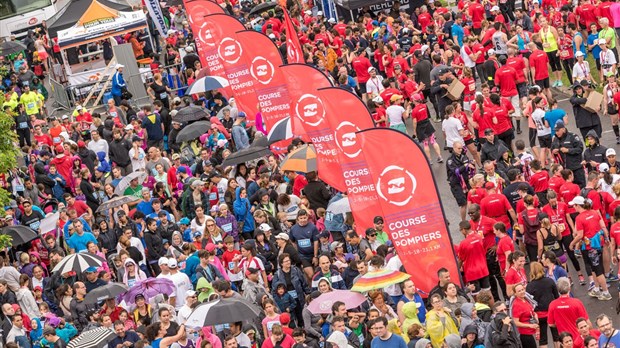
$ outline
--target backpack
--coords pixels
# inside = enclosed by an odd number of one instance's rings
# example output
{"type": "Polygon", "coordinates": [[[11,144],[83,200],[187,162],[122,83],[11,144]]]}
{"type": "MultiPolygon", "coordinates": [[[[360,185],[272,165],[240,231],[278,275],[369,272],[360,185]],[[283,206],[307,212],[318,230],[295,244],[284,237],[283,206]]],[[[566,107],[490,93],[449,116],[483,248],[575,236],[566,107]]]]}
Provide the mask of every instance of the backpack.
{"type": "Polygon", "coordinates": [[[523,210],[521,214],[522,214],[524,230],[523,233],[525,242],[528,244],[537,244],[536,232],[540,229],[541,223],[540,215],[541,211],[537,208],[536,210],[538,211],[535,221],[530,220],[527,213],[527,209],[523,210]]]}

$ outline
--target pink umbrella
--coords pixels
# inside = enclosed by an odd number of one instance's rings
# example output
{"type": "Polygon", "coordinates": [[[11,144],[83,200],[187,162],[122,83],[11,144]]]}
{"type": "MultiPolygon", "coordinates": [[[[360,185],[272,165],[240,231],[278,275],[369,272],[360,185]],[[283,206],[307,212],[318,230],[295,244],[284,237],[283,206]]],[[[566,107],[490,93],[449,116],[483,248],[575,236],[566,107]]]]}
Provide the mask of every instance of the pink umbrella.
{"type": "Polygon", "coordinates": [[[170,279],[164,278],[147,278],[147,279],[138,281],[135,283],[123,297],[123,298],[127,304],[131,304],[135,303],[135,297],[138,295],[144,295],[146,301],[155,296],[159,294],[165,294],[169,295],[173,293],[176,289],[174,283],[170,279]]]}
{"type": "Polygon", "coordinates": [[[338,301],[344,302],[347,310],[352,309],[357,307],[367,300],[361,293],[354,292],[347,290],[333,290],[322,294],[311,302],[308,306],[309,311],[315,314],[330,314],[332,311],[332,305],[338,301]]]}

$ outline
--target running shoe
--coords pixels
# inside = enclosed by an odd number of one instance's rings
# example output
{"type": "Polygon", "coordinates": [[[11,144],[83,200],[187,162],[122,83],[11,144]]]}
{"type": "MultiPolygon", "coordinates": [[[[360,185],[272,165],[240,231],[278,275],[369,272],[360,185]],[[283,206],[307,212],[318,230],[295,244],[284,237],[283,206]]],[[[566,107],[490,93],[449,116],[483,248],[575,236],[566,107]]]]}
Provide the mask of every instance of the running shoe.
{"type": "Polygon", "coordinates": [[[615,282],[619,280],[618,276],[611,273],[606,276],[607,283],[608,282],[615,282]]]}
{"type": "Polygon", "coordinates": [[[562,87],[563,85],[562,81],[560,80],[558,80],[557,83],[557,87],[562,87]]]}
{"type": "Polygon", "coordinates": [[[439,157],[441,158],[437,159],[438,164],[439,163],[442,163],[443,162],[443,158],[439,157]]]}
{"type": "Polygon", "coordinates": [[[616,139],[616,144],[620,144],[620,136],[617,136],[616,139]]]}
{"type": "Polygon", "coordinates": [[[580,274],[579,277],[578,275],[580,285],[585,285],[586,283],[585,277],[584,276],[580,274]]]}
{"type": "Polygon", "coordinates": [[[601,293],[598,297],[599,300],[603,301],[607,301],[612,299],[612,298],[611,294],[607,291],[605,292],[601,292],[601,293]]]}
{"type": "Polygon", "coordinates": [[[588,295],[591,297],[599,298],[602,294],[602,292],[598,289],[594,289],[590,291],[589,290],[588,295]]]}
{"type": "Polygon", "coordinates": [[[581,250],[577,249],[574,252],[575,256],[580,258],[582,257],[581,250]]]}
{"type": "Polygon", "coordinates": [[[595,283],[592,280],[589,284],[588,291],[591,291],[595,289],[596,287],[595,283]]]}

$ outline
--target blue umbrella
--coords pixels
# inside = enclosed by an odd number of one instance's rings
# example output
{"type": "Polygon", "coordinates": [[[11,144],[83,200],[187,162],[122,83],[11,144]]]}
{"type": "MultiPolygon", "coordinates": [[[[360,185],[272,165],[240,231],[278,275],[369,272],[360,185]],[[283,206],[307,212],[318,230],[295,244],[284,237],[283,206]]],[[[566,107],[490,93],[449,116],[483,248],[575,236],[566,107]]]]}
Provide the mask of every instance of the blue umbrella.
{"type": "Polygon", "coordinates": [[[186,94],[192,95],[193,94],[198,94],[213,90],[214,90],[229,86],[229,82],[224,78],[217,76],[207,76],[198,79],[190,86],[186,92],[186,94]]]}

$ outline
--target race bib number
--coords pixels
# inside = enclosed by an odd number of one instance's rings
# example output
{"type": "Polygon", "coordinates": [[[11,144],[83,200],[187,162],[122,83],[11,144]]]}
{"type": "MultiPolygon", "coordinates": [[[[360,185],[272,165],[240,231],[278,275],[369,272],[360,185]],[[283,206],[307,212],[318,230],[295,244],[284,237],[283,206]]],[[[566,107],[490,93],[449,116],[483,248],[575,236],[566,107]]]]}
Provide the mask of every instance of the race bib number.
{"type": "Polygon", "coordinates": [[[16,185],[15,187],[16,191],[24,191],[24,186],[22,185],[16,185]]]}
{"type": "Polygon", "coordinates": [[[166,99],[168,96],[168,94],[166,93],[161,93],[160,95],[160,99],[166,99]]]}
{"type": "Polygon", "coordinates": [[[228,265],[229,270],[233,270],[235,268],[235,264],[237,263],[233,262],[229,262],[228,265]]]}
{"type": "Polygon", "coordinates": [[[213,192],[209,194],[209,200],[212,201],[217,199],[217,194],[213,192]]]}
{"type": "Polygon", "coordinates": [[[309,248],[311,246],[311,242],[310,239],[302,239],[298,241],[298,247],[303,248],[309,248]]]}
{"type": "Polygon", "coordinates": [[[57,143],[60,143],[61,142],[61,138],[59,137],[55,137],[54,136],[53,141],[55,144],[57,143]]]}
{"type": "Polygon", "coordinates": [[[30,224],[30,228],[36,231],[39,229],[40,225],[40,221],[35,221],[37,222],[34,222],[30,224]]]}
{"type": "Polygon", "coordinates": [[[35,107],[35,103],[31,102],[32,103],[28,103],[27,106],[28,109],[34,109],[35,107]]]}
{"type": "Polygon", "coordinates": [[[18,126],[20,130],[21,129],[27,129],[28,127],[28,126],[27,122],[20,122],[18,126]]]}
{"type": "Polygon", "coordinates": [[[292,290],[288,291],[288,293],[292,298],[297,299],[298,296],[296,291],[295,290],[292,290]]]}
{"type": "Polygon", "coordinates": [[[567,50],[563,50],[560,52],[560,56],[563,58],[565,58],[569,56],[569,52],[567,50]]]}
{"type": "Polygon", "coordinates": [[[221,227],[223,231],[227,233],[231,231],[232,229],[232,223],[228,223],[221,226],[221,227]]]}

